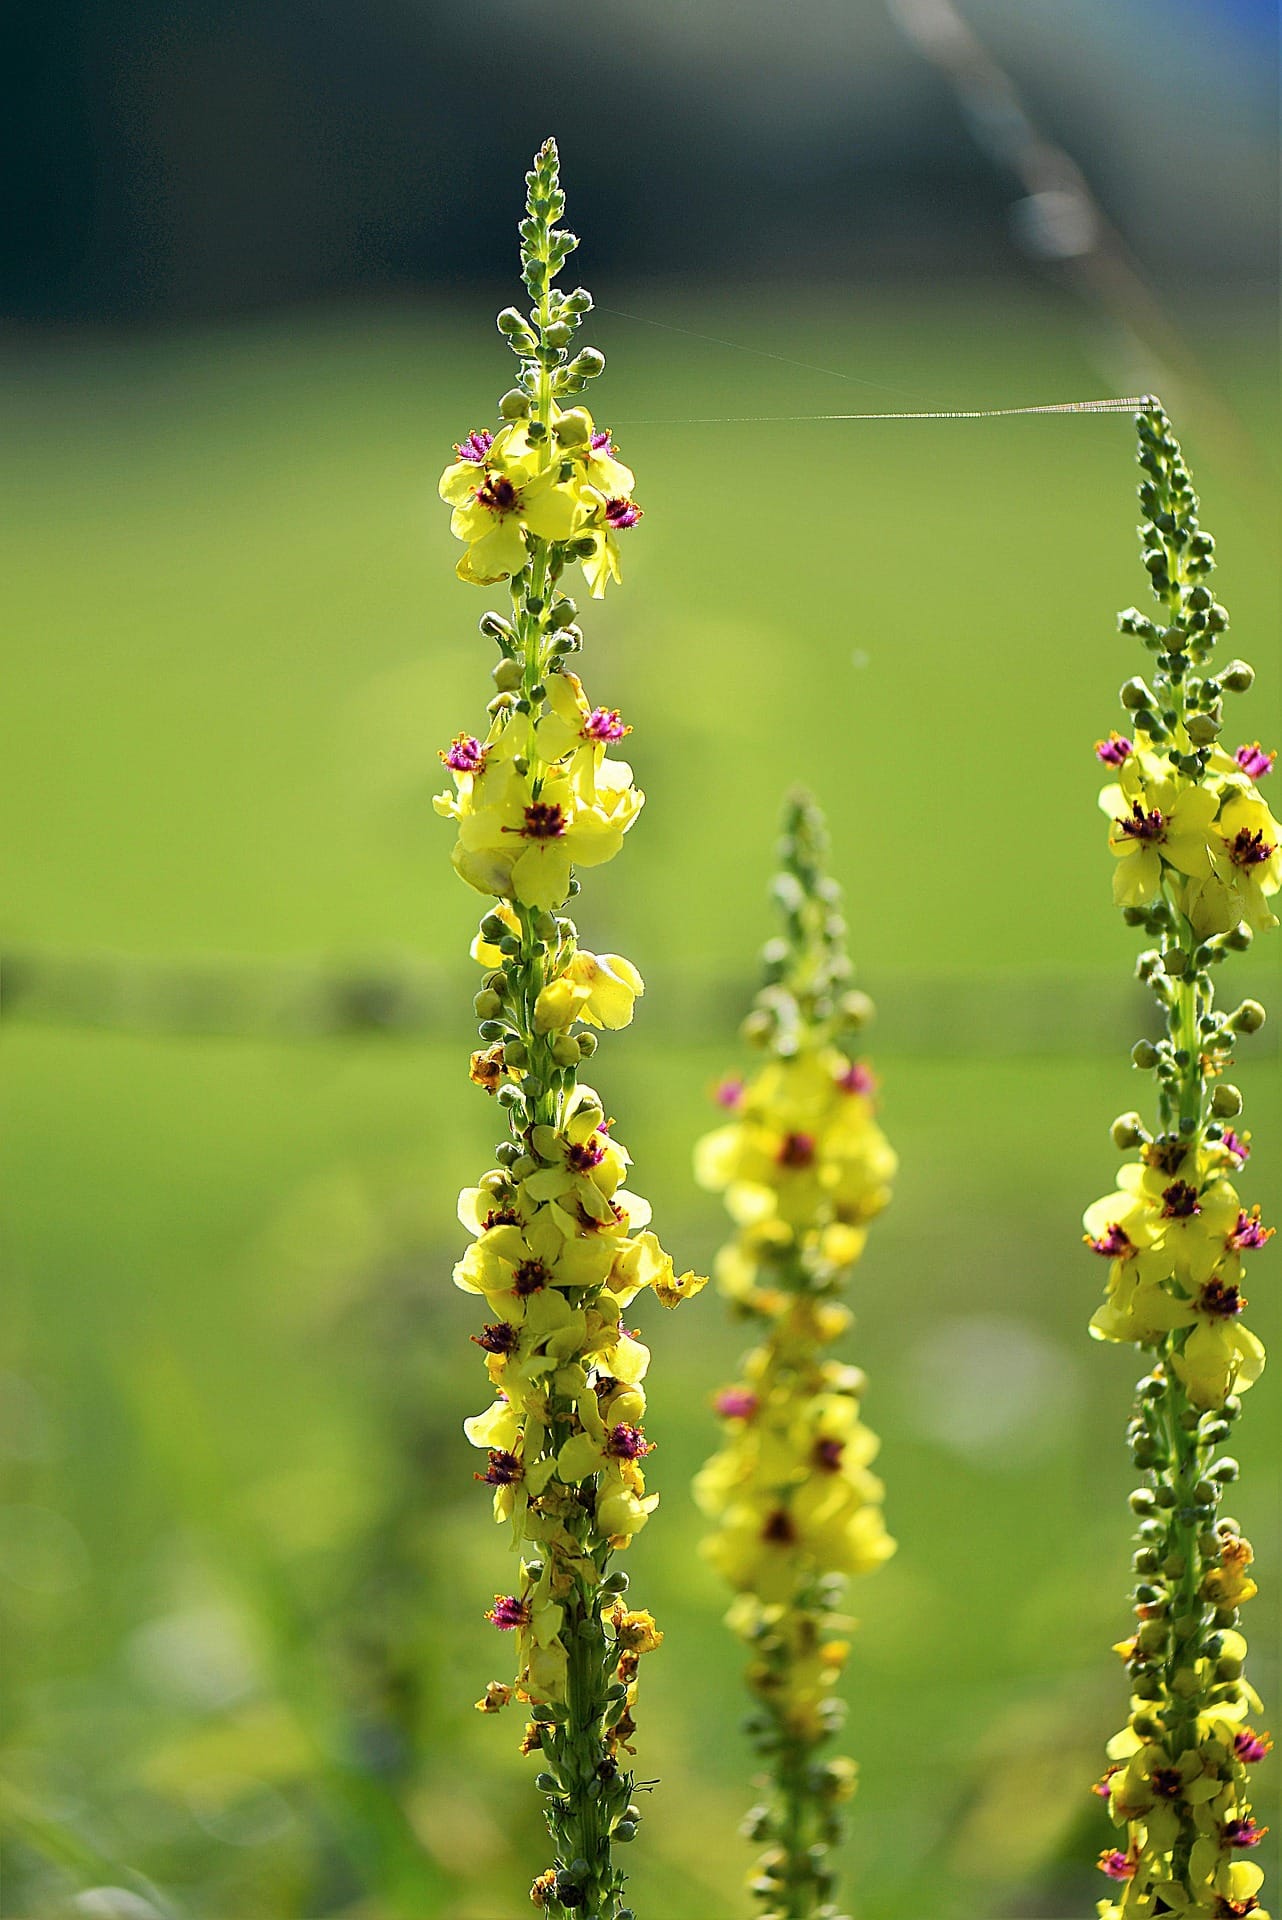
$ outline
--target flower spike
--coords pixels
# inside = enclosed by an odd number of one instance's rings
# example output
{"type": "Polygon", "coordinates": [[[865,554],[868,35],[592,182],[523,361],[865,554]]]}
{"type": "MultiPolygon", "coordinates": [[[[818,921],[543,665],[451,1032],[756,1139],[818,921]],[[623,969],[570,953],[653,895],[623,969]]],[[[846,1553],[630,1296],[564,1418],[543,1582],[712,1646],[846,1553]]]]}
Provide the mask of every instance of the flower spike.
{"type": "Polygon", "coordinates": [[[822,817],[809,797],[797,793],[787,803],[775,895],[785,934],[764,949],[765,980],[744,1032],[768,1057],[748,1080],[723,1080],[713,1096],[734,1118],[698,1143],[695,1169],[702,1185],[722,1193],[739,1229],[717,1259],[718,1280],[738,1313],[756,1323],[759,1341],[743,1361],[742,1377],[714,1397],[723,1425],[722,1447],[696,1478],[696,1497],[714,1523],[703,1550],[737,1594],[727,1621],[751,1651],[746,1679],[757,1705],[747,1725],[769,1773],[769,1799],[749,1816],[745,1832],[767,1846],[749,1883],[765,1920],[808,1920],[817,1913],[836,1917],[831,1851],[841,1835],[840,1805],[854,1792],[854,1763],[821,1753],[843,1716],[837,1692],[851,1623],[839,1614],[846,1579],[879,1566],[894,1549],[881,1518],[882,1487],[869,1469],[879,1443],[859,1418],[864,1376],[829,1351],[851,1323],[840,1297],[871,1220],[886,1204],[897,1161],[874,1118],[872,1073],[853,1051],[855,1035],[872,1013],[867,997],[851,989],[839,890],[823,871],[826,846],[822,817]]]}
{"type": "Polygon", "coordinates": [[[1242,1096],[1225,1078],[1239,1036],[1259,1029],[1264,1011],[1249,999],[1228,1015],[1215,1007],[1212,969],[1277,922],[1270,903],[1282,884],[1282,832],[1256,787],[1275,759],[1256,743],[1230,754],[1219,745],[1225,694],[1246,691],[1254,676],[1243,661],[1212,665],[1229,617],[1210,592],[1214,543],[1201,529],[1188,467],[1165,414],[1155,404],[1138,416],[1142,557],[1161,611],[1156,621],[1131,608],[1119,622],[1156,656],[1152,684],[1133,678],[1121,689],[1130,738],[1113,733],[1095,751],[1115,778],[1100,795],[1114,861],[1113,894],[1126,920],[1155,942],[1137,962],[1162,1014],[1164,1035],[1135,1045],[1133,1064],[1157,1078],[1154,1130],[1133,1112],[1113,1123],[1114,1144],[1130,1154],[1113,1191],[1086,1210],[1088,1247],[1108,1260],[1106,1299],[1090,1323],[1096,1338],[1140,1346],[1147,1360],[1128,1434],[1134,1466],[1146,1476],[1130,1497],[1138,1525],[1134,1558],[1136,1631],[1117,1647],[1131,1679],[1131,1715],[1107,1748],[1112,1766],[1099,1787],[1120,1838],[1098,1858],[1114,1889],[1098,1905],[1099,1920],[1138,1920],[1165,1913],[1196,1920],[1263,1914],[1259,1865],[1233,1855],[1254,1848],[1265,1830],[1251,1818],[1249,1770],[1267,1755],[1271,1741],[1246,1723],[1261,1704],[1247,1680],[1240,1608],[1255,1595],[1252,1548],[1219,1503],[1240,1469],[1223,1448],[1264,1365],[1264,1346],[1244,1322],[1246,1273],[1271,1235],[1257,1209],[1243,1207],[1235,1186],[1248,1156],[1248,1137],[1235,1132],[1242,1096]]]}
{"type": "Polygon", "coordinates": [[[565,208],[553,142],[536,155],[520,234],[530,313],[507,309],[498,324],[520,361],[515,386],[500,402],[500,424],[462,437],[439,486],[465,550],[456,571],[469,584],[509,583],[511,614],[486,613],[480,628],[499,645],[490,725],[483,738],[461,731],[441,756],[455,783],[435,804],[458,829],[452,862],[465,882],[491,899],[471,950],[485,972],[474,1002],[481,1044],[469,1072],[507,1122],[494,1167],[460,1197],[460,1217],[474,1239],[453,1273],[457,1286],[481,1298],[486,1321],[477,1335],[494,1403],[464,1424],[468,1440],[484,1452],[496,1519],[509,1526],[520,1574],[485,1616],[516,1648],[515,1681],[488,1683],[479,1708],[498,1713],[514,1695],[529,1709],[519,1750],[535,1757],[556,1861],[535,1877],[530,1898],[554,1920],[626,1920],[613,1844],[634,1839],[640,1819],[629,1768],[639,1661],[663,1640],[649,1613],[621,1605],[628,1579],[609,1565],[648,1521],[659,1496],[646,1491],[644,1465],[655,1443],[644,1432],[646,1348],[621,1315],[645,1288],[671,1308],[705,1284],[691,1272],[680,1276],[650,1230],[648,1204],[624,1185],[629,1158],[595,1091],[577,1078],[601,1031],[629,1025],[644,982],[627,958],[583,950],[566,904],[580,891],[576,871],[613,858],[643,805],[628,764],[607,752],[629,732],[615,709],[591,705],[568,661],[581,647],[576,606],[562,585],[569,566],[581,562],[594,595],[619,576],[618,535],[636,525],[632,475],[582,405],[565,406],[605,364],[595,350],[568,351],[591,297],[553,285],[576,239],[555,225],[565,208]]]}

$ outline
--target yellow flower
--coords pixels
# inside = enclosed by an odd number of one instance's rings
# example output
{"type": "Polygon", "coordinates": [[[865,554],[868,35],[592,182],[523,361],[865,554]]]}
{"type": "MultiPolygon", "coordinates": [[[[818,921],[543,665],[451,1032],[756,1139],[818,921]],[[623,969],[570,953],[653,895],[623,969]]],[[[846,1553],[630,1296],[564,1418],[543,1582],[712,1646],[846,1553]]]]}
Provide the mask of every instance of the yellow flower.
{"type": "Polygon", "coordinates": [[[456,569],[460,579],[485,586],[523,570],[528,556],[525,534],[551,542],[569,541],[586,518],[592,502],[573,480],[564,480],[550,448],[542,451],[532,445],[524,428],[508,427],[493,439],[487,432],[474,433],[456,450],[460,458],[445,470],[439,484],[440,497],[454,508],[450,531],[468,546],[456,569]]]}
{"type": "MultiPolygon", "coordinates": [[[[597,770],[580,777],[557,765],[535,780],[512,759],[496,754],[479,774],[471,777],[469,790],[437,797],[436,810],[457,821],[458,837],[452,858],[457,873],[477,890],[551,911],[567,899],[572,867],[598,865],[614,857],[643,804],[643,796],[631,785],[631,770],[624,763],[607,761],[597,770]]],[[[515,723],[510,723],[504,734],[520,733],[515,723]]]]}
{"type": "Polygon", "coordinates": [[[617,1603],[610,1616],[617,1643],[622,1650],[640,1655],[656,1650],[665,1637],[649,1611],[644,1609],[630,1610],[617,1603]]]}
{"type": "Polygon", "coordinates": [[[1229,884],[1240,906],[1239,917],[1261,931],[1278,925],[1278,920],[1265,901],[1282,889],[1282,828],[1260,798],[1237,794],[1226,803],[1214,828],[1222,849],[1216,859],[1217,869],[1229,884]]]}
{"type": "Polygon", "coordinates": [[[1192,878],[1203,878],[1211,872],[1209,831],[1219,803],[1215,795],[1202,786],[1180,784],[1165,762],[1149,762],[1123,781],[1104,788],[1099,805],[1112,820],[1108,845],[1118,861],[1113,884],[1114,901],[1121,907],[1151,904],[1159,889],[1164,865],[1192,878]]]}
{"type": "Polygon", "coordinates": [[[572,955],[563,973],[540,990],[535,1007],[535,1029],[540,1032],[565,1031],[576,1019],[596,1028],[621,1029],[631,1023],[635,1000],[644,993],[644,984],[638,970],[620,954],[594,955],[580,948],[572,955]]]}

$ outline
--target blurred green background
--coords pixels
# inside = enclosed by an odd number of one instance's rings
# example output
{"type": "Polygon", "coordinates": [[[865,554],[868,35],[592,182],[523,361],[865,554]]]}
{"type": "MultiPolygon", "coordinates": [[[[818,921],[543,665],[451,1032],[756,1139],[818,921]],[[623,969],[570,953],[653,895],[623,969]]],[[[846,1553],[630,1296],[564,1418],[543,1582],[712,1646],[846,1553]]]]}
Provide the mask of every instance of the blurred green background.
{"type": "MultiPolygon", "coordinates": [[[[451,1286],[455,1192],[490,1162],[495,1110],[466,1082],[475,899],[451,875],[436,749],[481,717],[492,658],[474,623],[493,597],[459,585],[436,473],[509,380],[486,289],[418,290],[279,308],[105,326],[105,311],[11,333],[0,356],[9,656],[6,686],[4,1260],[10,1305],[0,1358],[0,1586],[7,1683],[0,1760],[4,1915],[189,1920],[508,1920],[545,1853],[516,1724],[471,1710],[508,1658],[481,1614],[510,1564],[459,1426],[483,1401],[471,1303],[451,1286]]],[[[591,325],[611,364],[593,402],[636,470],[646,520],[626,549],[626,585],[588,615],[584,674],[594,699],[623,708],[647,807],[620,860],[587,878],[580,923],[587,944],[634,958],[649,983],[633,1029],[603,1043],[596,1078],[679,1265],[707,1263],[721,1235],[718,1204],[692,1189],[689,1156],[752,989],[781,792],[802,779],[826,804],[862,978],[882,1010],[869,1040],[903,1173],[856,1277],[857,1331],[899,1555],[857,1592],[847,1745],[863,1767],[848,1856],[858,1920],[1064,1920],[1093,1910],[1105,1823],[1088,1791],[1125,1701],[1110,1643],[1127,1629],[1128,1479],[1122,1442],[1135,1357],[1086,1340],[1101,1276],[1079,1247],[1079,1211],[1111,1182],[1110,1118],[1143,1098],[1126,1051],[1150,1016],[1126,984],[1136,943],[1111,910],[1091,743],[1117,719],[1113,689],[1144,660],[1114,632],[1113,611],[1142,597],[1126,417],[913,424],[712,421],[913,406],[1006,406],[1160,383],[1199,479],[1237,646],[1260,670],[1239,735],[1278,738],[1274,349],[1269,307],[1242,275],[1227,299],[1193,278],[1160,303],[1179,353],[1140,310],[1018,256],[933,278],[925,239],[911,270],[774,281],[762,253],[734,284],[601,274],[587,223],[581,274],[608,306],[591,325]]],[[[669,1637],[644,1674],[638,1776],[656,1784],[629,1868],[641,1920],[742,1920],[746,1773],[738,1669],[686,1484],[715,1439],[708,1402],[743,1343],[711,1291],[678,1316],[645,1316],[660,1512],[627,1561],[669,1637]]],[[[1279,1399],[1271,1372],[1247,1400],[1239,1516],[1261,1555],[1253,1676],[1276,1700],[1279,1399]]],[[[1282,1212],[1282,1104],[1271,1028],[1241,1061],[1255,1141],[1248,1196],[1282,1212]]],[[[1279,955],[1262,942],[1223,983],[1279,1007],[1279,955]]],[[[514,225],[520,165],[477,175],[482,139],[461,177],[514,225]]],[[[1276,1256],[1263,1258],[1251,1323],[1277,1341],[1276,1256]]],[[[567,154],[571,214],[588,153],[567,154]]],[[[547,129],[525,113],[521,154],[547,129]]]]}

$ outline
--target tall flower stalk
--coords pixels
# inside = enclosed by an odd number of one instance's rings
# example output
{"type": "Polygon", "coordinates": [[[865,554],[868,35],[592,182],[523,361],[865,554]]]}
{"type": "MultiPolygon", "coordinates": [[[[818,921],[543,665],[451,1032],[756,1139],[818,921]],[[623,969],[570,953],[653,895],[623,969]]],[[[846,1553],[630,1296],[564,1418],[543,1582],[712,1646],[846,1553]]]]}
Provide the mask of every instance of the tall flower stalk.
{"type": "Polygon", "coordinates": [[[1137,962],[1164,1018],[1163,1037],[1137,1043],[1133,1063],[1156,1077],[1155,1115],[1150,1126],[1135,1112],[1114,1122],[1113,1142],[1130,1155],[1114,1191],[1085,1214],[1087,1243],[1108,1265],[1107,1298],[1090,1323],[1097,1338],[1139,1344],[1148,1358],[1129,1431],[1133,1461],[1146,1477],[1130,1498],[1138,1523],[1134,1561],[1136,1630],[1117,1649],[1131,1677],[1129,1722],[1109,1745],[1110,1767],[1098,1787],[1122,1836],[1099,1860],[1115,1891],[1098,1905],[1101,1920],[1172,1914],[1203,1920],[1265,1919],[1258,1900],[1263,1874],[1247,1856],[1264,1832],[1250,1812],[1250,1771],[1272,1744],[1251,1722],[1261,1705],[1245,1677],[1240,1608],[1256,1594],[1250,1545],[1219,1503],[1240,1468],[1222,1449],[1265,1362],[1262,1344],[1243,1322],[1245,1270],[1272,1234],[1237,1191],[1250,1147],[1239,1090],[1225,1079],[1239,1037],[1261,1027],[1264,1009],[1249,999],[1225,1014],[1214,1005],[1213,969],[1277,921],[1268,902],[1282,884],[1282,832],[1257,790],[1275,760],[1256,743],[1222,748],[1223,696],[1248,690],[1253,671],[1240,659],[1212,668],[1228,616],[1212,595],[1213,541],[1200,530],[1190,472],[1157,403],[1138,417],[1143,558],[1160,611],[1156,620],[1130,608],[1119,623],[1156,655],[1151,682],[1132,678],[1120,692],[1131,725],[1096,746],[1114,777],[1101,795],[1114,857],[1114,901],[1155,942],[1137,962]]]}
{"type": "Polygon", "coordinates": [[[535,1880],[530,1897],[556,1920],[630,1920],[613,1843],[633,1840],[640,1819],[629,1769],[639,1660],[663,1639],[650,1613],[626,1606],[627,1574],[610,1568],[658,1503],[644,1483],[647,1349],[621,1316],[646,1287],[671,1308],[704,1284],[690,1273],[679,1277],[648,1225],[649,1205],[623,1185],[629,1158],[597,1093],[577,1077],[601,1030],[627,1026],[643,981],[627,959],[586,951],[564,906],[580,889],[574,870],[612,859],[643,804],[628,765],[607,751],[630,731],[615,710],[592,705],[568,663],[582,647],[576,606],[563,581],[579,562],[595,598],[620,577],[619,542],[639,521],[631,474],[583,405],[564,405],[604,369],[600,353],[570,346],[592,299],[582,288],[563,294],[553,285],[577,239],[555,224],[565,209],[551,140],[535,156],[519,238],[530,312],[507,308],[497,322],[519,362],[515,386],[499,402],[500,427],[472,430],[439,484],[464,550],[457,574],[483,587],[507,580],[511,611],[485,613],[480,626],[499,648],[487,729],[458,735],[443,755],[455,784],[435,805],[458,826],[452,862],[465,882],[499,902],[483,916],[471,953],[485,970],[475,1005],[482,1047],[472,1055],[471,1078],[493,1098],[508,1123],[492,1169],[460,1197],[460,1216],[474,1241],[454,1271],[458,1286],[483,1298],[486,1322],[477,1336],[494,1397],[490,1409],[465,1423],[468,1439],[483,1452],[497,1520],[508,1525],[519,1570],[486,1617],[517,1644],[514,1680],[490,1682],[478,1708],[496,1713],[515,1696],[529,1708],[521,1749],[535,1758],[556,1858],[535,1880]]]}
{"type": "Polygon", "coordinates": [[[765,1799],[748,1816],[744,1831],[765,1847],[750,1880],[763,1920],[825,1920],[837,1915],[832,1850],[841,1837],[841,1806],[855,1790],[854,1762],[823,1753],[845,1715],[837,1690],[852,1624],[841,1612],[847,1577],[877,1567],[894,1549],[882,1523],[882,1485],[869,1471],[879,1443],[859,1417],[864,1375],[832,1352],[852,1322],[840,1296],[865,1243],[867,1222],[885,1206],[897,1161],[875,1120],[873,1076],[856,1051],[856,1035],[872,1011],[866,996],[851,990],[839,889],[824,873],[826,838],[821,814],[807,795],[788,800],[774,894],[785,932],[764,949],[764,982],[744,1032],[767,1058],[749,1078],[723,1081],[717,1097],[733,1118],[698,1144],[695,1172],[703,1186],[723,1193],[737,1230],[717,1259],[717,1279],[736,1312],[754,1325],[758,1336],[738,1379],[715,1397],[723,1425],[722,1447],[696,1478],[696,1497],[714,1522],[704,1550],[736,1593],[727,1622],[750,1650],[746,1679],[757,1704],[746,1726],[764,1765],[765,1799]]]}

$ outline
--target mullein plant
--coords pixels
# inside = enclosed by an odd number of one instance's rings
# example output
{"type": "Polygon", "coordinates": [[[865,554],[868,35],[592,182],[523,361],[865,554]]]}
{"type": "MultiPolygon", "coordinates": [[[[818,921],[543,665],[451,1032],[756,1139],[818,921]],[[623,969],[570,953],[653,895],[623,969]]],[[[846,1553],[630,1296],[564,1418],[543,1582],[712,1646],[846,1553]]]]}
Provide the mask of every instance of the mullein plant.
{"type": "Polygon", "coordinates": [[[747,1816],[745,1834],[765,1847],[749,1879],[763,1920],[826,1920],[837,1915],[832,1850],[841,1837],[842,1806],[855,1790],[855,1764],[825,1751],[844,1718],[838,1691],[852,1623],[841,1614],[847,1578],[879,1566],[894,1550],[882,1518],[882,1486],[869,1469],[879,1444],[859,1416],[865,1376],[833,1352],[852,1321],[841,1295],[865,1244],[867,1224],[886,1204],[897,1161],[875,1119],[875,1083],[856,1039],[872,1008],[865,995],[853,990],[838,888],[824,873],[826,845],[822,816],[806,795],[788,801],[774,894],[785,930],[764,949],[764,983],[743,1031],[767,1057],[750,1076],[722,1081],[716,1098],[732,1117],[698,1144],[695,1175],[704,1187],[723,1193],[736,1230],[717,1258],[717,1280],[735,1310],[757,1333],[738,1379],[716,1395],[723,1445],[696,1477],[696,1497],[713,1522],[704,1551],[735,1593],[727,1622],[748,1648],[746,1680],[755,1702],[746,1727],[763,1762],[764,1800],[747,1816]]]}
{"type": "Polygon", "coordinates": [[[515,1643],[515,1677],[489,1683],[477,1708],[496,1713],[516,1697],[528,1710],[520,1748],[534,1758],[556,1858],[534,1881],[530,1898],[556,1920],[630,1920],[612,1843],[634,1839],[639,1819],[630,1769],[639,1660],[663,1639],[650,1612],[626,1605],[627,1574],[610,1569],[658,1503],[644,1485],[647,1348],[623,1317],[645,1288],[671,1308],[704,1285],[692,1273],[679,1276],[649,1227],[649,1205],[623,1185],[630,1160],[597,1093],[577,1077],[601,1030],[627,1026],[643,981],[629,960],[582,949],[565,903],[580,892],[575,870],[612,859],[643,805],[629,766],[609,752],[629,731],[616,710],[592,705],[569,664],[582,647],[576,606],[563,582],[578,563],[595,598],[620,577],[620,541],[640,520],[631,474],[577,397],[605,364],[595,349],[570,347],[592,300],[586,291],[558,292],[553,283],[577,239],[555,224],[564,211],[555,143],[545,143],[527,176],[528,210],[519,230],[529,313],[507,308],[497,322],[519,362],[515,385],[499,402],[500,425],[470,431],[439,484],[463,550],[458,577],[483,588],[506,581],[511,610],[486,612],[479,626],[499,647],[487,728],[458,735],[442,756],[455,784],[435,805],[458,828],[452,861],[463,881],[493,899],[470,950],[485,972],[475,1002],[482,1047],[472,1055],[471,1074],[508,1123],[493,1168],[460,1197],[459,1216],[473,1238],[453,1277],[484,1303],[485,1323],[477,1336],[494,1400],[464,1430],[483,1456],[496,1519],[509,1529],[518,1572],[486,1617],[515,1643]]]}
{"type": "Polygon", "coordinates": [[[1130,1499],[1137,1518],[1135,1631],[1117,1647],[1131,1681],[1130,1719],[1108,1748],[1111,1765],[1098,1786],[1120,1835],[1098,1863],[1115,1888],[1097,1908],[1102,1920],[1173,1914],[1199,1920],[1266,1920],[1258,1900],[1263,1874],[1249,1855],[1265,1831],[1251,1815],[1250,1772],[1272,1743],[1253,1723],[1261,1704],[1245,1678],[1240,1608],[1255,1595],[1251,1545],[1219,1505],[1239,1466],[1223,1449],[1264,1364],[1264,1348],[1244,1322],[1246,1270],[1273,1233],[1238,1193],[1250,1148],[1239,1090],[1225,1078],[1239,1036],[1257,1031],[1265,1013],[1250,999],[1225,1014],[1215,1007],[1212,969],[1277,923],[1269,903],[1282,884],[1282,831],[1258,791],[1275,758],[1256,743],[1222,747],[1224,695],[1247,691],[1254,676],[1244,661],[1212,665],[1228,616],[1210,592],[1214,542],[1200,528],[1188,467],[1157,403],[1138,415],[1142,555],[1160,611],[1156,620],[1133,608],[1119,622],[1156,656],[1152,680],[1130,679],[1120,693],[1130,723],[1095,748],[1111,777],[1100,798],[1108,819],[1115,903],[1154,943],[1137,962],[1165,1020],[1162,1038],[1136,1044],[1133,1063],[1156,1077],[1154,1119],[1126,1113],[1113,1124],[1114,1145],[1128,1154],[1115,1190],[1086,1211],[1086,1243],[1107,1262],[1107,1299],[1090,1323],[1097,1338],[1139,1345],[1148,1359],[1128,1434],[1134,1463],[1146,1476],[1130,1499]]]}

